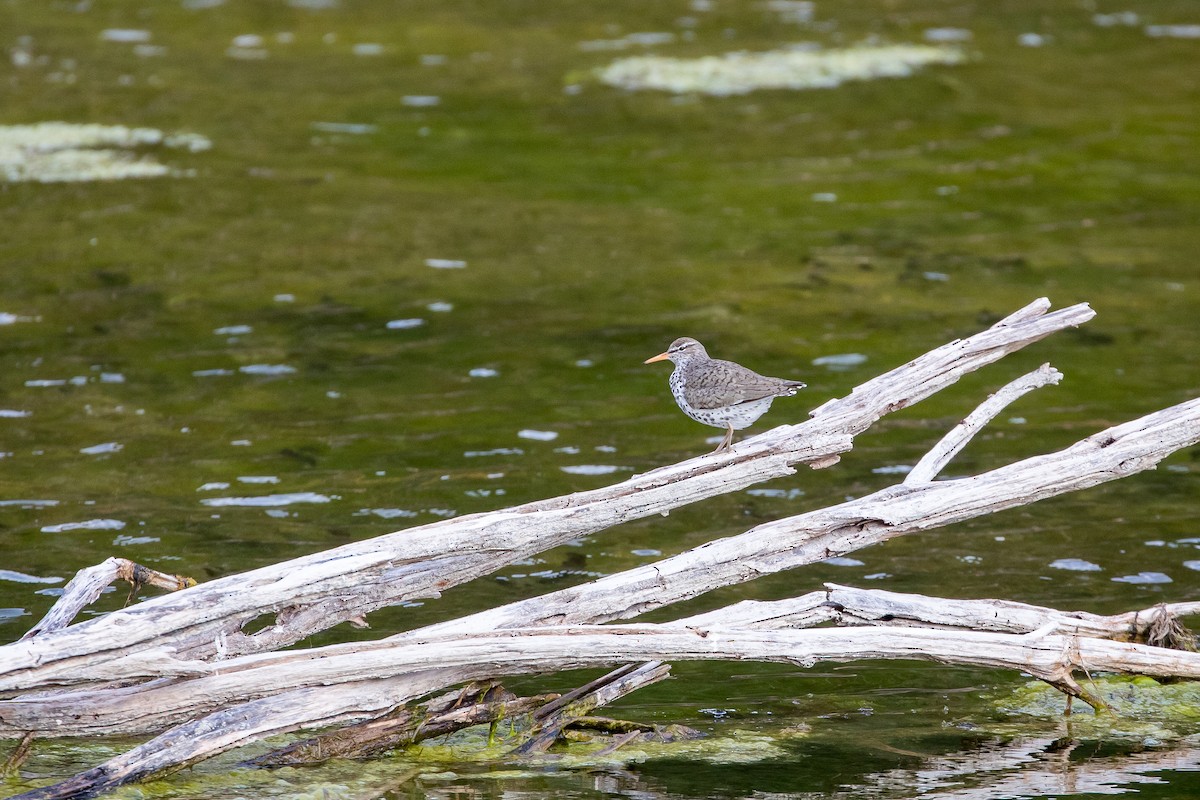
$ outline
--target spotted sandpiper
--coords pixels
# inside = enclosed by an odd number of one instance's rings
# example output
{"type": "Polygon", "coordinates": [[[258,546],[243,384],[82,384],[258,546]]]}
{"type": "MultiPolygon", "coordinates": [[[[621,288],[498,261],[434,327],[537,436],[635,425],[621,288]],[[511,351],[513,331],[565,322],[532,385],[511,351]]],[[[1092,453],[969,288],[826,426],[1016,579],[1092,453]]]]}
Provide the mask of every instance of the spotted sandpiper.
{"type": "Polygon", "coordinates": [[[714,452],[719,452],[731,446],[734,431],[748,427],[767,411],[776,397],[792,396],[807,384],[802,382],[763,376],[737,363],[710,358],[703,345],[695,339],[682,337],[675,340],[666,351],[646,360],[646,364],[669,359],[675,366],[668,383],[676,402],[686,415],[703,424],[726,429],[725,436],[714,452]]]}

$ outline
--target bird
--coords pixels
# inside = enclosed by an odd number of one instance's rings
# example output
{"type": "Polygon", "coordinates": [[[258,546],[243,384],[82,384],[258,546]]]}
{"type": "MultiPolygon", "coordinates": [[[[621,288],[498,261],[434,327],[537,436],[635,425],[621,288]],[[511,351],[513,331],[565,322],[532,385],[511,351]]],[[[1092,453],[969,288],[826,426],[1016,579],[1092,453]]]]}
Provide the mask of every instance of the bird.
{"type": "Polygon", "coordinates": [[[807,385],[803,382],[764,376],[734,362],[711,358],[702,344],[691,337],[681,337],[672,342],[666,351],[644,361],[645,365],[668,359],[675,365],[668,382],[672,395],[683,412],[692,419],[707,425],[726,429],[725,437],[713,452],[721,452],[731,446],[734,432],[750,426],[768,410],[776,397],[792,396],[807,385]]]}

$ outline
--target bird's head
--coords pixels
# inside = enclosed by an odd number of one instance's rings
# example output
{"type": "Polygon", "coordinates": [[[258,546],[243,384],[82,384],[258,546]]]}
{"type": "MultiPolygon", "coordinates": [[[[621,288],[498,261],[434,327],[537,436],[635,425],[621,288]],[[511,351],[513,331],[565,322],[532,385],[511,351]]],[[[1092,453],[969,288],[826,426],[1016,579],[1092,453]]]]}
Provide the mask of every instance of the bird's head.
{"type": "Polygon", "coordinates": [[[677,365],[682,364],[690,359],[698,357],[707,358],[707,353],[703,345],[696,340],[688,337],[680,337],[673,342],[666,351],[648,359],[643,363],[647,364],[663,360],[670,360],[677,365]]]}

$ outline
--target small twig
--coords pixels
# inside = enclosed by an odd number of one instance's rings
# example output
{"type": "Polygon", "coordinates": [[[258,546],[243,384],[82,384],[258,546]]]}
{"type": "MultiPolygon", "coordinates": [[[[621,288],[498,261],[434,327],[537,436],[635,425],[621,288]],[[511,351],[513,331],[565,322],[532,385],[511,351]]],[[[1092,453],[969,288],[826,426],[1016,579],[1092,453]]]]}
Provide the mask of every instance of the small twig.
{"type": "Polygon", "coordinates": [[[650,661],[639,665],[627,664],[548,704],[548,708],[535,712],[534,717],[539,724],[539,728],[530,739],[514,750],[514,754],[527,755],[547,750],[562,734],[564,728],[588,714],[594,709],[607,704],[638,689],[662,680],[669,676],[670,666],[659,661],[650,661]]]}
{"type": "Polygon", "coordinates": [[[62,594],[44,617],[20,638],[24,640],[52,631],[67,627],[82,609],[96,600],[108,586],[120,579],[132,585],[126,603],[130,602],[143,585],[150,585],[171,591],[175,591],[196,586],[197,582],[189,577],[158,572],[124,558],[110,557],[99,564],[80,570],[64,589],[62,594]]]}
{"type": "Polygon", "coordinates": [[[903,484],[911,486],[933,480],[944,468],[970,441],[976,434],[1012,402],[1029,392],[1048,384],[1057,384],[1064,376],[1047,363],[1037,369],[1009,383],[988,398],[951,430],[928,452],[920,460],[903,480],[903,484]]]}

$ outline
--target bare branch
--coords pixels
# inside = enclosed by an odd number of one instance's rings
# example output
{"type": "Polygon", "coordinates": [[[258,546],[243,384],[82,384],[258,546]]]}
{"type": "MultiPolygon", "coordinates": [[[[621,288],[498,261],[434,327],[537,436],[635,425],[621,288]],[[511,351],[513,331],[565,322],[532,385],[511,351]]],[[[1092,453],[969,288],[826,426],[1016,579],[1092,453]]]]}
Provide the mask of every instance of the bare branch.
{"type": "Polygon", "coordinates": [[[932,481],[975,435],[1013,401],[1033,390],[1049,384],[1057,384],[1063,375],[1046,363],[1037,369],[1009,383],[986,400],[943,437],[914,467],[905,478],[903,484],[910,485],[932,481]]]}

